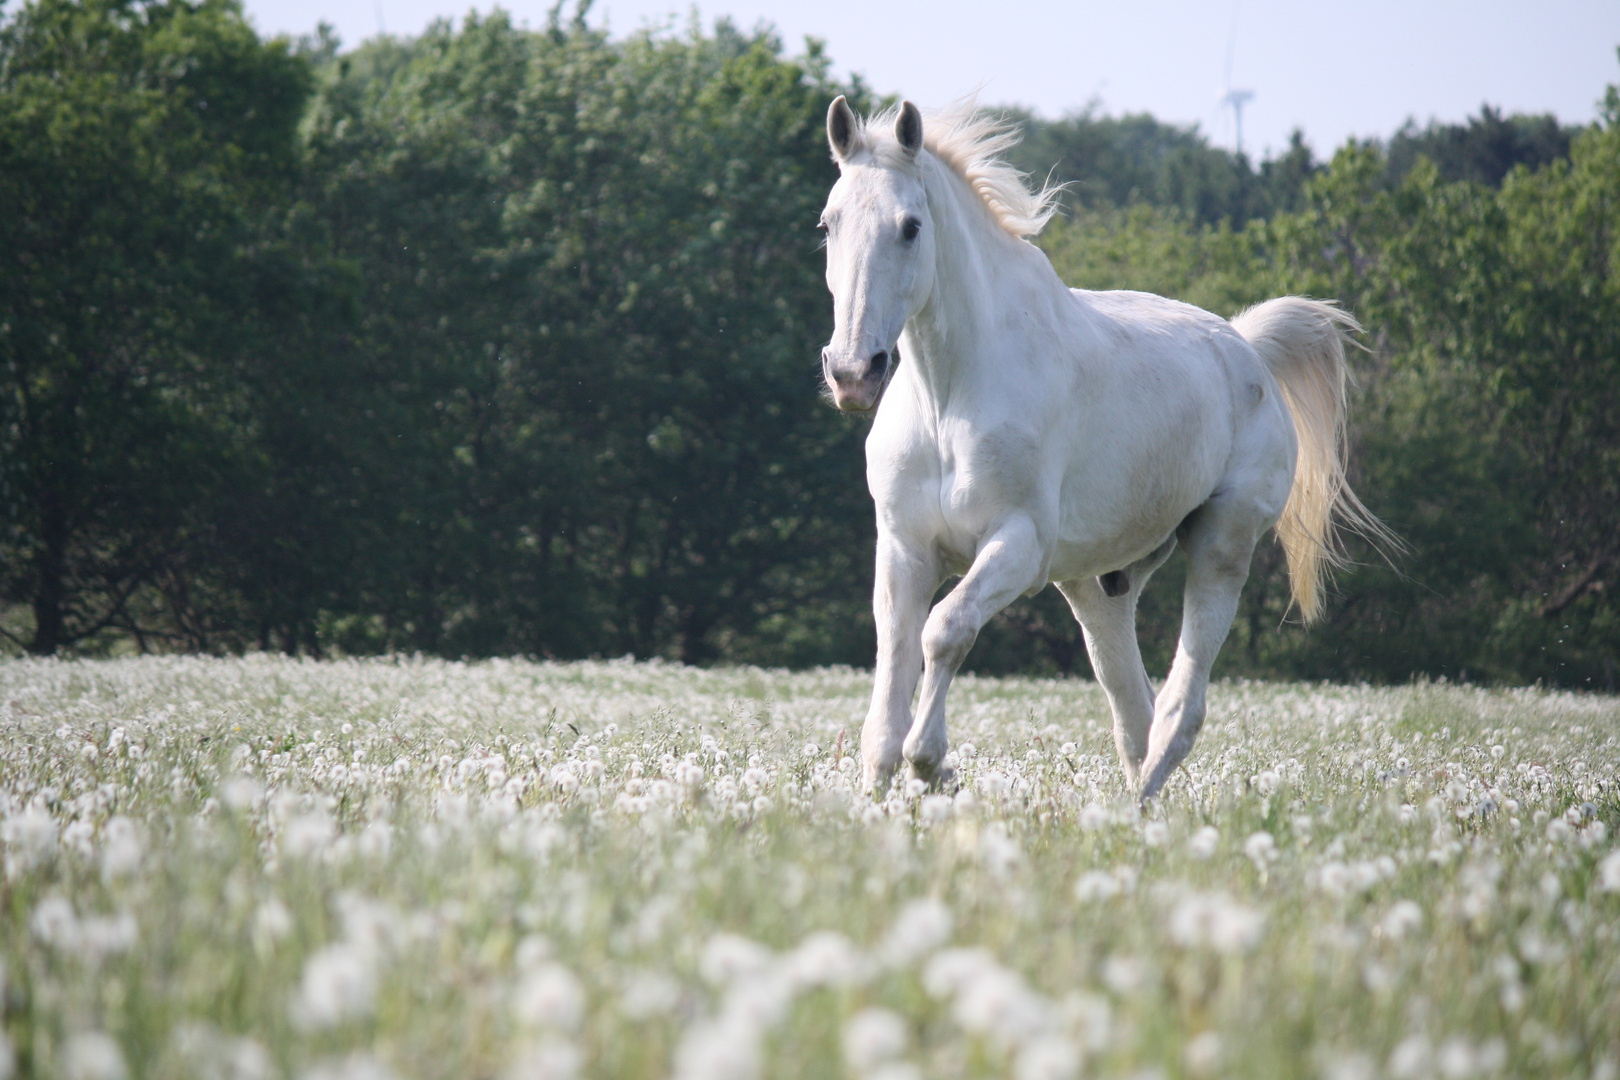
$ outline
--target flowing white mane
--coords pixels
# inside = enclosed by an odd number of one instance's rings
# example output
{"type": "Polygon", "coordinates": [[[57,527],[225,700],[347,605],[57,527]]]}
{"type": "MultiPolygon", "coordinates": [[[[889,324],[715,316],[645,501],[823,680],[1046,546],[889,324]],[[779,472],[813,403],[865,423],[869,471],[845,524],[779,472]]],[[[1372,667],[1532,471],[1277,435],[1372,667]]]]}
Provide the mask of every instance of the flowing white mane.
{"type": "MultiPolygon", "coordinates": [[[[1063,186],[1046,183],[1037,190],[1031,190],[1024,175],[999,156],[1020,141],[1021,133],[1016,124],[1003,117],[981,112],[971,97],[938,111],[924,113],[924,146],[970,185],[1007,233],[1023,238],[1038,234],[1056,213],[1063,186]]],[[[857,140],[887,165],[898,166],[905,164],[905,156],[892,132],[900,109],[892,108],[859,121],[857,140]]]]}

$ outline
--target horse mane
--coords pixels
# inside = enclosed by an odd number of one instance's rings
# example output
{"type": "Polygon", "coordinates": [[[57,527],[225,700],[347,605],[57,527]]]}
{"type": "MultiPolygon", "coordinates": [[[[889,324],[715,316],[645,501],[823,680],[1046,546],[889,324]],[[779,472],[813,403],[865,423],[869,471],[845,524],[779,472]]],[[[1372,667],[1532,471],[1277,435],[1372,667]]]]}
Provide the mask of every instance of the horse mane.
{"type": "MultiPolygon", "coordinates": [[[[1064,185],[1044,182],[1038,190],[1031,190],[1024,175],[1000,156],[1022,139],[1019,126],[1008,118],[980,111],[973,96],[923,116],[924,147],[965,180],[1006,232],[1020,238],[1037,235],[1057,212],[1064,185]]],[[[857,139],[887,166],[905,166],[906,158],[893,134],[900,108],[894,107],[860,120],[857,139]]]]}

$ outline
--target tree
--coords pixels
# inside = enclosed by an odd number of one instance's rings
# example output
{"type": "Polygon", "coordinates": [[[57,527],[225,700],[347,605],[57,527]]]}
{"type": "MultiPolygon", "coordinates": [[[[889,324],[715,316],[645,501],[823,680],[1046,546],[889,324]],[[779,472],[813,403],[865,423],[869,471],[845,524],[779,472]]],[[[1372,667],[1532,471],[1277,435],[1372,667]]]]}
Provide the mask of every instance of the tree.
{"type": "Polygon", "coordinates": [[[1389,141],[1387,149],[1387,174],[1396,181],[1414,169],[1420,157],[1432,161],[1443,181],[1469,181],[1498,188],[1509,173],[1522,164],[1533,171],[1569,156],[1571,145],[1580,128],[1562,126],[1552,114],[1503,116],[1500,110],[1485,103],[1477,117],[1470,117],[1464,124],[1443,124],[1432,120],[1421,129],[1410,119],[1389,141]]]}
{"type": "Polygon", "coordinates": [[[1283,156],[1263,161],[1257,171],[1247,157],[1212,146],[1196,128],[1161,123],[1146,113],[1109,118],[1090,109],[1055,120],[1045,120],[1014,109],[1011,114],[1023,123],[1026,138],[1013,152],[1013,163],[1036,177],[1050,176],[1070,185],[1069,206],[1093,210],[1126,209],[1139,204],[1176,211],[1187,221],[1213,226],[1225,222],[1234,227],[1299,206],[1303,185],[1319,167],[1301,132],[1295,131],[1283,156]]]}
{"type": "Polygon", "coordinates": [[[6,632],[38,654],[93,640],[111,630],[198,644],[163,614],[162,586],[175,584],[210,524],[203,506],[237,479],[239,396],[220,350],[242,310],[231,276],[250,256],[244,245],[256,210],[294,168],[297,123],[309,86],[308,69],[280,42],[260,42],[232,0],[36,0],[0,26],[0,255],[0,370],[4,370],[4,502],[0,509],[0,589],[8,602],[26,606],[29,615],[6,632]]]}
{"type": "Polygon", "coordinates": [[[858,618],[870,511],[860,476],[859,427],[820,405],[814,351],[828,320],[813,224],[834,174],[818,133],[831,87],[820,54],[786,61],[776,40],[719,25],[712,37],[640,35],[616,44],[577,20],[526,33],[501,14],[436,26],[413,42],[375,41],[328,66],[306,130],[336,255],[364,269],[359,346],[380,388],[375,423],[355,429],[351,450],[369,461],[355,615],[331,630],[348,649],[414,647],[455,653],[664,654],[688,660],[859,657],[865,648],[858,618]],[[821,617],[796,608],[819,596],[821,617]]]}

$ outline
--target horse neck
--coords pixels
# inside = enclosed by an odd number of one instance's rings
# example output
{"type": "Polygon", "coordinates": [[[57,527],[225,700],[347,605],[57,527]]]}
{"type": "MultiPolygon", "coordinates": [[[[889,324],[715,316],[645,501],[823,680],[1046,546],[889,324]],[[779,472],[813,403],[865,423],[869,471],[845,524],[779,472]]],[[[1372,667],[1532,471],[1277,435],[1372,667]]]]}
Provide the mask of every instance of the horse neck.
{"type": "Polygon", "coordinates": [[[941,403],[974,372],[967,367],[990,353],[982,344],[999,323],[997,309],[1016,301],[1022,291],[1062,284],[1042,261],[1050,284],[1035,277],[1023,243],[1009,236],[962,177],[930,154],[922,170],[935,240],[934,282],[928,300],[907,324],[910,352],[903,360],[915,363],[918,376],[929,395],[941,403]]]}

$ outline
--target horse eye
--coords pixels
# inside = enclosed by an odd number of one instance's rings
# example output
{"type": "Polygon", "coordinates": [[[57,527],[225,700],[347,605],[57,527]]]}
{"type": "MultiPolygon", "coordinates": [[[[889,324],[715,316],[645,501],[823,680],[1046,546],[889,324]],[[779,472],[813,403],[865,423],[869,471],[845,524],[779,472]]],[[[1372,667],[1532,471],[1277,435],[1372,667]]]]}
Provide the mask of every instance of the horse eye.
{"type": "Polygon", "coordinates": [[[824,233],[828,231],[828,224],[824,218],[818,220],[815,227],[824,233]]]}
{"type": "Polygon", "coordinates": [[[902,234],[905,240],[909,241],[915,239],[919,233],[921,228],[921,221],[915,217],[908,217],[903,224],[902,229],[902,234]]]}

